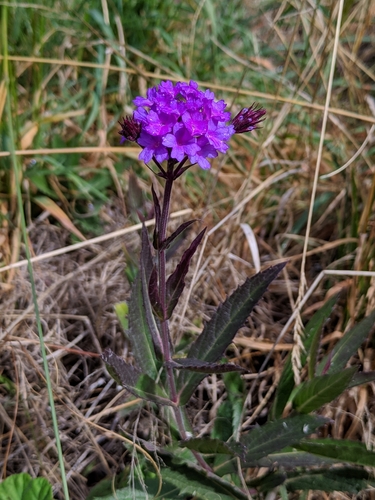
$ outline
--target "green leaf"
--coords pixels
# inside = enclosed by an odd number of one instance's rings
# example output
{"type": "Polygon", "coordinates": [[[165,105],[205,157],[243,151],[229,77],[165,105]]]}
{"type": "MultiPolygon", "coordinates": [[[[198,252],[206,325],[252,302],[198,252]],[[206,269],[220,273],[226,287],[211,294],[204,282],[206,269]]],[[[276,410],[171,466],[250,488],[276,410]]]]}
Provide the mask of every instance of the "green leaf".
{"type": "Polygon", "coordinates": [[[320,336],[322,327],[327,320],[338,299],[338,295],[335,295],[323,305],[323,307],[318,311],[309,322],[305,329],[305,339],[303,342],[305,348],[305,352],[301,359],[302,367],[306,363],[306,359],[308,356],[308,375],[309,379],[313,379],[315,375],[316,363],[318,353],[320,336]]]}
{"type": "MultiPolygon", "coordinates": [[[[337,300],[337,295],[326,302],[320,310],[316,312],[307,324],[305,328],[303,339],[302,339],[305,350],[301,357],[302,367],[306,364],[308,353],[314,359],[315,355],[311,353],[316,352],[316,346],[319,335],[324,324],[327,320],[337,300]]],[[[274,420],[281,417],[284,409],[294,388],[294,378],[291,359],[291,354],[289,354],[285,363],[285,365],[276,390],[273,404],[270,413],[270,420],[274,420]]],[[[309,368],[310,375],[312,371],[312,362],[310,357],[309,368]]]]}
{"type": "Polygon", "coordinates": [[[129,302],[129,313],[128,317],[129,323],[128,337],[131,343],[133,352],[137,366],[144,373],[146,373],[152,377],[156,377],[157,371],[155,353],[151,334],[147,320],[146,313],[146,309],[142,287],[142,271],[140,271],[133,285],[131,295],[129,302]]]}
{"type": "Polygon", "coordinates": [[[319,456],[309,453],[301,451],[284,451],[287,450],[293,450],[289,447],[282,452],[271,454],[263,458],[258,461],[260,467],[281,467],[284,469],[291,469],[293,470],[297,467],[312,467],[332,464],[337,462],[333,459],[319,456]]]}
{"type": "Polygon", "coordinates": [[[370,315],[365,318],[342,337],[336,345],[331,353],[324,357],[319,366],[317,372],[320,374],[324,372],[326,366],[329,366],[327,373],[331,374],[333,373],[337,373],[344,369],[350,358],[356,353],[358,349],[368,336],[375,323],[375,310],[370,315]]]}
{"type": "Polygon", "coordinates": [[[115,304],[114,308],[117,316],[123,329],[125,334],[127,334],[129,324],[127,319],[129,310],[127,302],[121,302],[116,304],[115,304]]]}
{"type": "Polygon", "coordinates": [[[111,494],[100,497],[92,497],[92,500],[130,500],[128,499],[137,500],[149,500],[150,498],[146,491],[145,491],[130,487],[125,487],[127,488],[116,489],[116,495],[111,494]]]}
{"type": "Polygon", "coordinates": [[[279,486],[283,484],[287,477],[284,472],[274,471],[276,472],[269,472],[248,482],[247,485],[253,488],[257,488],[259,492],[264,493],[262,492],[267,492],[273,490],[279,486]]]}
{"type": "Polygon", "coordinates": [[[29,474],[23,473],[11,475],[0,484],[0,500],[53,500],[52,488],[48,481],[44,478],[39,478],[33,479],[29,474]]]}
{"type": "Polygon", "coordinates": [[[185,441],[181,441],[179,444],[180,447],[185,447],[191,450],[197,451],[203,454],[217,454],[236,455],[233,445],[229,446],[224,442],[218,439],[202,438],[194,438],[185,441]]]}
{"type": "Polygon", "coordinates": [[[153,313],[153,311],[149,295],[149,287],[151,278],[154,268],[154,264],[151,250],[151,246],[146,227],[143,224],[141,236],[142,241],[140,265],[140,272],[142,284],[142,290],[145,318],[149,333],[147,338],[152,340],[151,344],[152,344],[157,355],[161,358],[162,348],[162,342],[159,328],[157,320],[153,313]]]}
{"type": "MultiPolygon", "coordinates": [[[[243,325],[253,308],[263,295],[269,285],[277,276],[284,267],[286,263],[282,263],[271,267],[246,280],[224,303],[220,305],[210,320],[205,326],[202,332],[195,341],[189,351],[187,357],[199,359],[206,362],[217,362],[221,357],[239,329],[243,325]]],[[[180,404],[183,405],[187,403],[195,389],[204,377],[204,375],[196,374],[191,374],[185,371],[180,373],[178,380],[178,384],[180,396],[180,404]]]]}
{"type": "Polygon", "coordinates": [[[133,352],[137,366],[142,373],[148,374],[151,378],[155,378],[157,373],[157,365],[156,352],[160,352],[161,348],[161,344],[160,333],[153,313],[148,294],[148,285],[153,266],[151,250],[146,228],[142,227],[142,246],[139,272],[133,284],[131,295],[128,305],[129,309],[128,319],[129,323],[129,328],[126,333],[132,345],[133,352]]]}
{"type": "Polygon", "coordinates": [[[375,453],[367,449],[363,443],[347,440],[321,439],[307,440],[307,439],[298,443],[295,447],[298,449],[306,452],[324,457],[333,459],[337,461],[350,463],[364,466],[375,467],[375,453]]]}
{"type": "Polygon", "coordinates": [[[375,381],[375,371],[372,371],[368,372],[364,372],[356,373],[350,383],[348,387],[349,388],[354,387],[371,382],[375,381]]]}
{"type": "MultiPolygon", "coordinates": [[[[246,450],[242,457],[245,466],[256,466],[259,460],[268,455],[279,451],[298,442],[305,437],[313,432],[329,420],[321,416],[305,415],[297,415],[295,416],[270,422],[249,432],[248,434],[241,437],[240,442],[244,446],[246,450]]],[[[227,444],[231,447],[231,442],[227,444]]]]}
{"type": "MultiPolygon", "coordinates": [[[[215,484],[214,481],[199,475],[188,469],[183,473],[176,470],[166,468],[162,470],[162,474],[163,480],[177,487],[180,493],[174,497],[177,498],[184,498],[185,496],[194,496],[194,498],[202,500],[232,500],[235,498],[241,498],[231,494],[230,485],[228,485],[228,491],[226,494],[223,487],[215,484]]],[[[242,498],[246,498],[244,495],[242,498]]]]}
{"type": "Polygon", "coordinates": [[[121,385],[134,395],[149,401],[164,405],[173,405],[164,392],[161,386],[157,385],[154,379],[146,374],[142,374],[138,369],[127,363],[120,357],[113,353],[110,349],[106,349],[101,356],[104,361],[111,376],[121,385]]]}
{"type": "Polygon", "coordinates": [[[169,364],[174,368],[180,370],[188,370],[193,372],[204,373],[224,373],[236,371],[239,372],[248,372],[248,370],[238,365],[231,363],[211,363],[202,361],[198,359],[186,358],[174,358],[169,364]]]}
{"type": "Polygon", "coordinates": [[[371,477],[367,472],[360,469],[350,468],[344,468],[336,469],[331,470],[298,472],[290,475],[284,484],[289,491],[306,490],[317,490],[329,492],[338,491],[356,494],[365,489],[375,484],[371,477]]]}
{"type": "Polygon", "coordinates": [[[303,382],[298,388],[298,391],[294,397],[293,402],[294,408],[300,413],[309,413],[319,408],[325,404],[332,401],[338,397],[344,390],[348,388],[353,377],[358,368],[356,367],[352,367],[338,373],[324,375],[316,377],[310,381],[303,382]]]}

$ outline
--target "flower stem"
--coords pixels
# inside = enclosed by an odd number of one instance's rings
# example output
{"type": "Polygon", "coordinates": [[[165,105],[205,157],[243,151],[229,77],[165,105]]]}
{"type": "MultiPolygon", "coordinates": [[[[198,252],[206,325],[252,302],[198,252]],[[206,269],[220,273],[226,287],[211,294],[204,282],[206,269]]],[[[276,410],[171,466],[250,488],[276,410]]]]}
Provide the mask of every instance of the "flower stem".
{"type": "MultiPolygon", "coordinates": [[[[176,178],[176,172],[180,171],[187,158],[183,158],[185,159],[174,169],[176,162],[172,160],[168,162],[168,166],[165,177],[166,180],[164,192],[163,203],[159,225],[157,229],[158,237],[158,272],[159,298],[164,320],[161,320],[161,326],[162,346],[164,361],[167,373],[167,378],[170,394],[170,398],[173,403],[178,403],[178,398],[173,369],[171,365],[172,357],[172,345],[170,337],[167,309],[166,276],[166,250],[163,245],[166,237],[173,183],[176,178]]],[[[186,426],[187,417],[183,408],[176,405],[174,408],[175,419],[182,439],[186,440],[188,437],[186,426]]],[[[198,452],[192,451],[199,465],[208,472],[212,472],[210,467],[198,452]]]]}

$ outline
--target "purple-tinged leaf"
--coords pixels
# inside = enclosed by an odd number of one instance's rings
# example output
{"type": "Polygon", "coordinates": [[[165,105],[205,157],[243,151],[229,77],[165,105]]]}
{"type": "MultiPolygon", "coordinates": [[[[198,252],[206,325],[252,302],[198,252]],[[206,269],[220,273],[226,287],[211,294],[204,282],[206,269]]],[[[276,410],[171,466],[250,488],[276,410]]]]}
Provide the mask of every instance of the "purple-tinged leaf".
{"type": "Polygon", "coordinates": [[[101,355],[101,357],[107,366],[108,371],[112,377],[119,385],[123,385],[125,387],[135,387],[138,379],[141,373],[138,369],[131,365],[127,363],[121,358],[115,354],[112,350],[108,348],[101,355]]]}
{"type": "Polygon", "coordinates": [[[151,273],[148,287],[149,293],[149,297],[152,308],[156,315],[162,320],[164,315],[161,305],[159,293],[156,267],[154,266],[151,273]]]}
{"type": "Polygon", "coordinates": [[[153,236],[153,245],[156,250],[160,247],[159,235],[160,229],[161,213],[161,209],[159,201],[153,186],[151,187],[154,206],[155,222],[155,224],[153,236]]]}
{"type": "Polygon", "coordinates": [[[207,228],[204,228],[193,241],[183,255],[175,270],[168,279],[166,284],[167,306],[167,319],[169,319],[173,311],[176,306],[185,286],[185,278],[188,271],[190,262],[202,239],[207,228]]]}
{"type": "Polygon", "coordinates": [[[182,224],[165,240],[161,246],[161,250],[165,250],[169,248],[177,237],[182,233],[190,226],[199,219],[193,219],[182,224]]]}
{"type": "Polygon", "coordinates": [[[159,358],[161,357],[162,349],[162,344],[159,326],[153,313],[153,309],[150,301],[149,292],[149,285],[152,273],[155,268],[151,250],[151,246],[146,227],[142,226],[142,246],[141,250],[140,273],[142,277],[142,289],[144,312],[149,332],[150,333],[155,351],[159,358]]]}
{"type": "MultiPolygon", "coordinates": [[[[202,332],[194,342],[189,351],[187,357],[199,359],[208,362],[216,362],[220,359],[238,331],[242,327],[253,308],[264,294],[270,284],[282,270],[286,263],[282,263],[271,267],[249,278],[228,297],[224,303],[220,305],[213,315],[211,319],[205,326],[202,332]]],[[[186,404],[197,386],[204,377],[204,375],[194,374],[184,371],[179,374],[178,381],[178,385],[180,396],[180,405],[186,404]]]]}
{"type": "Polygon", "coordinates": [[[248,370],[238,365],[231,363],[215,363],[205,362],[198,359],[188,358],[174,358],[171,363],[172,367],[179,370],[188,370],[193,372],[204,373],[217,373],[224,373],[237,371],[238,372],[244,372],[248,373],[248,370]]]}
{"type": "Polygon", "coordinates": [[[110,349],[106,349],[101,356],[107,367],[108,371],[114,380],[125,388],[134,395],[143,399],[163,405],[173,405],[161,387],[156,385],[155,380],[146,374],[142,374],[137,368],[125,362],[122,358],[118,356],[110,349]]]}
{"type": "Polygon", "coordinates": [[[336,345],[331,353],[324,358],[319,365],[317,372],[319,374],[326,372],[330,374],[341,372],[345,367],[351,357],[356,353],[358,349],[368,336],[375,325],[375,311],[374,311],[355,326],[342,337],[336,345]]]}

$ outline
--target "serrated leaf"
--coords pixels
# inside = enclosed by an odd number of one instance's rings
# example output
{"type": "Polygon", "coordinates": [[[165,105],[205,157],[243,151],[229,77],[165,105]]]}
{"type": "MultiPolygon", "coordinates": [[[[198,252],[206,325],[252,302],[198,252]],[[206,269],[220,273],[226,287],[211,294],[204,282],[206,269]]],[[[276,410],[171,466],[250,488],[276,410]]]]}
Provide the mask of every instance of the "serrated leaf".
{"type": "MultiPolygon", "coordinates": [[[[234,456],[238,454],[234,450],[233,443],[231,447],[226,443],[221,440],[217,439],[203,438],[195,438],[184,441],[179,442],[179,447],[185,447],[191,450],[197,451],[203,454],[224,454],[234,456]]],[[[238,442],[239,450],[241,445],[238,442]]]]}
{"type": "Polygon", "coordinates": [[[248,487],[255,488],[261,493],[266,492],[273,490],[284,483],[287,477],[284,472],[274,471],[276,472],[269,472],[263,475],[252,480],[247,483],[248,487]]]}
{"type": "Polygon", "coordinates": [[[283,451],[281,452],[268,455],[258,461],[259,467],[281,467],[284,469],[291,469],[293,470],[297,467],[313,467],[327,465],[337,462],[336,460],[330,458],[322,457],[309,453],[301,451],[283,451]]]}
{"type": "Polygon", "coordinates": [[[202,239],[207,228],[204,228],[193,241],[183,255],[175,270],[168,279],[166,283],[167,309],[167,319],[169,319],[173,311],[176,306],[185,286],[185,278],[188,271],[190,262],[202,239]]]}
{"type": "Polygon", "coordinates": [[[172,367],[180,370],[185,369],[193,372],[204,373],[224,373],[236,371],[239,372],[248,372],[248,370],[238,365],[231,363],[211,363],[202,361],[198,359],[186,358],[174,358],[171,363],[172,367]]]}
{"type": "MultiPolygon", "coordinates": [[[[319,335],[324,324],[330,315],[337,300],[337,295],[326,302],[320,310],[315,313],[306,326],[302,340],[304,346],[305,352],[302,352],[301,359],[302,367],[306,364],[308,354],[312,354],[312,348],[316,353],[316,340],[319,339],[319,335]]],[[[294,387],[294,377],[291,358],[291,352],[288,356],[276,390],[274,399],[270,413],[270,420],[280,418],[292,392],[294,387]]],[[[308,365],[312,365],[311,357],[308,365]]]]}
{"type": "Polygon", "coordinates": [[[161,387],[156,384],[154,379],[147,375],[142,373],[137,369],[118,356],[110,349],[106,349],[102,354],[101,357],[105,363],[109,372],[114,379],[121,385],[134,395],[143,399],[163,405],[173,405],[164,392],[161,387]]]}
{"type": "Polygon", "coordinates": [[[342,337],[329,355],[325,356],[319,365],[317,373],[322,374],[326,366],[328,366],[327,373],[331,374],[339,372],[344,369],[350,358],[356,353],[358,349],[368,336],[375,323],[375,310],[370,315],[365,318],[342,337]]]}
{"type": "Polygon", "coordinates": [[[284,483],[288,491],[307,490],[316,490],[329,492],[336,491],[351,493],[355,494],[375,484],[367,472],[360,469],[350,468],[344,468],[328,470],[300,472],[292,474],[284,483]]]}
{"type": "MultiPolygon", "coordinates": [[[[195,341],[189,351],[187,357],[192,358],[196,358],[208,362],[217,362],[221,357],[239,329],[243,325],[253,308],[263,295],[272,281],[276,278],[286,263],[282,263],[271,267],[260,273],[246,280],[244,284],[237,288],[231,296],[222,304],[218,308],[210,320],[205,326],[202,332],[195,341]]],[[[204,376],[197,374],[187,374],[187,372],[181,372],[178,379],[178,384],[180,396],[180,404],[185,405],[204,376]]]]}
{"type": "Polygon", "coordinates": [[[140,490],[129,486],[121,489],[116,489],[116,495],[111,494],[100,497],[93,497],[93,500],[130,500],[128,499],[135,500],[148,500],[151,498],[146,491],[140,490]]]}
{"type": "Polygon", "coordinates": [[[128,337],[131,343],[134,356],[137,365],[142,372],[146,373],[152,377],[156,376],[157,372],[155,351],[150,330],[147,319],[146,308],[152,309],[148,300],[144,301],[144,296],[142,288],[142,270],[140,270],[132,287],[131,296],[129,302],[129,316],[128,314],[129,324],[128,337]]]}
{"type": "Polygon", "coordinates": [[[272,453],[278,452],[288,446],[290,446],[316,431],[321,426],[329,420],[323,417],[311,415],[297,415],[285,419],[277,420],[256,428],[240,438],[240,443],[245,446],[246,451],[243,455],[242,459],[245,466],[256,466],[260,459],[272,453]]]}
{"type": "Polygon", "coordinates": [[[156,316],[163,320],[163,311],[161,305],[158,287],[157,274],[156,268],[154,265],[150,278],[148,288],[149,297],[152,308],[156,316]]]}
{"type": "Polygon", "coordinates": [[[165,250],[169,248],[175,241],[178,236],[182,233],[190,226],[199,219],[194,219],[192,220],[191,220],[181,224],[164,242],[161,247],[161,250],[165,250]]]}
{"type": "Polygon", "coordinates": [[[298,391],[294,397],[293,404],[294,408],[300,413],[309,413],[332,401],[338,397],[344,390],[348,388],[353,377],[358,367],[352,367],[337,373],[326,375],[316,377],[310,381],[303,382],[298,388],[298,391]]]}
{"type": "MultiPolygon", "coordinates": [[[[176,470],[166,468],[161,470],[162,474],[163,480],[179,489],[180,494],[175,496],[178,498],[184,495],[194,496],[194,498],[202,500],[232,500],[239,497],[230,494],[229,484],[228,487],[228,494],[224,493],[223,489],[207,478],[194,473],[188,469],[186,469],[186,473],[182,473],[176,470]]],[[[246,498],[245,496],[241,498],[246,498]]]]}
{"type": "Polygon", "coordinates": [[[142,243],[140,264],[140,268],[132,287],[131,296],[128,304],[129,308],[128,320],[129,324],[129,328],[126,333],[132,345],[132,348],[136,363],[142,373],[146,373],[151,377],[155,377],[157,373],[155,349],[158,353],[161,347],[160,335],[153,315],[148,293],[148,284],[153,265],[153,261],[146,228],[142,226],[142,243]]]}
{"type": "Polygon", "coordinates": [[[16,474],[10,476],[0,483],[0,500],[53,500],[52,488],[49,482],[44,478],[39,478],[33,479],[28,473],[22,473],[16,474]]]}
{"type": "Polygon", "coordinates": [[[375,467],[375,453],[367,449],[363,443],[353,441],[329,439],[301,440],[295,447],[300,450],[323,457],[330,458],[337,461],[350,463],[363,466],[375,467]]]}

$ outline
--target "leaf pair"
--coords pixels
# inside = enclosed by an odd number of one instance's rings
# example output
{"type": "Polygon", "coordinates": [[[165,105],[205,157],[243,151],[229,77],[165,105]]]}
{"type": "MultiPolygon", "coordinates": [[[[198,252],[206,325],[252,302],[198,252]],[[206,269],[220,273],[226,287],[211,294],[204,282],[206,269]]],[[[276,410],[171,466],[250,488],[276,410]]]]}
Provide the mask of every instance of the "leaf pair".
{"type": "MultiPolygon", "coordinates": [[[[243,325],[254,307],[266,291],[269,285],[277,276],[286,264],[282,263],[265,270],[248,279],[239,287],[234,292],[225,302],[220,305],[213,315],[211,319],[205,326],[202,332],[193,343],[187,355],[187,359],[193,359],[208,363],[215,363],[220,359],[238,331],[243,325]]],[[[183,371],[179,375],[177,382],[180,400],[180,404],[183,405],[187,403],[194,391],[205,375],[183,371]]]]}
{"type": "Polygon", "coordinates": [[[315,314],[306,326],[303,341],[305,351],[301,357],[302,366],[308,362],[308,368],[309,380],[302,383],[295,389],[291,358],[289,354],[279,382],[270,414],[271,420],[280,417],[289,399],[293,401],[293,406],[299,413],[308,413],[318,409],[325,404],[335,399],[346,389],[365,382],[375,380],[375,371],[367,374],[357,373],[357,367],[344,369],[350,359],[367,337],[375,322],[375,311],[344,335],[329,354],[324,357],[316,368],[316,362],[320,333],[323,325],[327,321],[338,297],[333,297],[315,314]]]}

